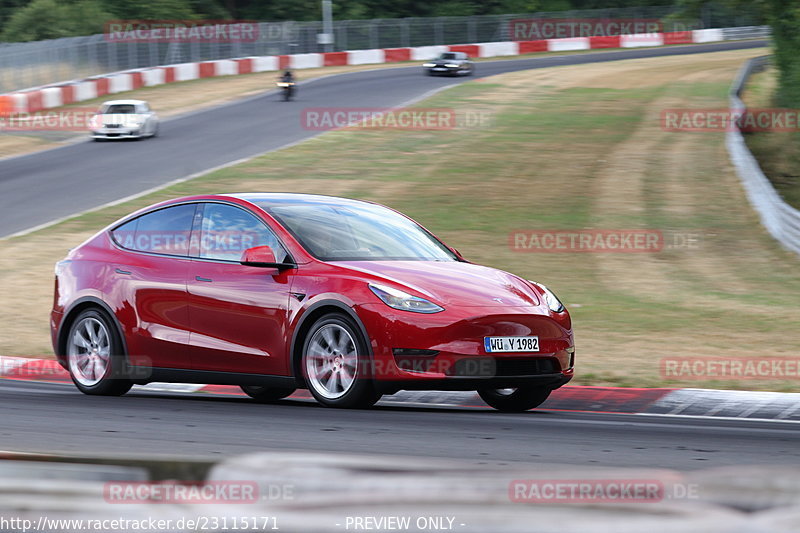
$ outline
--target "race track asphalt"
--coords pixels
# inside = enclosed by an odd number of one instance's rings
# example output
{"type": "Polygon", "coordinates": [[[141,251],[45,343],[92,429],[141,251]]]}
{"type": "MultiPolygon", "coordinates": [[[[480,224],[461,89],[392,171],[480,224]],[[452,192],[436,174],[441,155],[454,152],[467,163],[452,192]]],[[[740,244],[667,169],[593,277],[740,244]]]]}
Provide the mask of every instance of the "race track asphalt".
{"type": "Polygon", "coordinates": [[[538,410],[520,414],[506,414],[483,408],[453,408],[416,404],[399,405],[382,403],[370,410],[341,410],[322,407],[310,400],[285,400],[272,405],[258,404],[246,398],[203,394],[160,393],[136,391],[119,398],[83,396],[70,384],[0,380],[0,400],[3,422],[0,426],[0,450],[80,455],[86,454],[151,456],[168,455],[211,459],[261,451],[312,451],[326,453],[382,454],[455,459],[477,464],[500,465],[516,462],[624,467],[658,467],[684,471],[734,465],[800,465],[800,423],[615,414],[538,410]]]}
{"type": "MultiPolygon", "coordinates": [[[[290,103],[280,102],[275,92],[164,121],[159,138],[137,142],[115,142],[95,143],[88,140],[33,154],[0,160],[0,238],[4,237],[141,192],[202,171],[279,148],[312,137],[320,132],[303,128],[301,121],[302,110],[311,107],[389,107],[401,105],[437,89],[463,82],[470,78],[429,77],[422,74],[420,66],[373,70],[337,75],[309,81],[300,87],[297,100],[290,103]]],[[[629,59],[763,47],[766,41],[735,41],[722,43],[562,55],[481,62],[477,63],[477,77],[521,70],[629,59]]]]}
{"type": "MultiPolygon", "coordinates": [[[[380,404],[373,410],[340,410],[323,408],[310,401],[287,400],[273,405],[260,405],[241,397],[135,392],[121,398],[85,397],[68,384],[1,380],[2,424],[0,428],[0,450],[76,454],[182,455],[213,458],[263,450],[281,450],[392,454],[461,459],[476,463],[497,464],[516,462],[611,466],[654,466],[682,470],[748,464],[797,465],[800,461],[800,427],[797,423],[542,410],[521,414],[503,414],[486,409],[380,404]]],[[[401,104],[464,79],[424,77],[417,66],[337,75],[302,85],[297,102],[281,103],[273,93],[166,121],[159,139],[130,143],[81,143],[0,162],[0,236],[5,236],[214,167],[312,137],[318,132],[302,129],[300,114],[305,107],[387,107],[401,104]]],[[[699,53],[765,46],[762,40],[484,62],[478,63],[478,74],[484,76],[517,70],[677,54],[699,53]]]]}

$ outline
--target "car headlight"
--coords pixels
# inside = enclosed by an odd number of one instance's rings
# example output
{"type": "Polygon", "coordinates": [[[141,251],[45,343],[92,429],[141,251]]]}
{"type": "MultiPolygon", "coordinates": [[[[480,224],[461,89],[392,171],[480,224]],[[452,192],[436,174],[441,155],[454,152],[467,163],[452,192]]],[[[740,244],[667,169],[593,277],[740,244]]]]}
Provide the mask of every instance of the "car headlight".
{"type": "Polygon", "coordinates": [[[456,68],[460,66],[459,64],[455,64],[451,63],[452,64],[445,64],[445,67],[452,68],[456,68]]]}
{"type": "Polygon", "coordinates": [[[441,306],[435,304],[423,298],[417,297],[400,290],[386,286],[369,284],[370,290],[382,301],[387,305],[395,309],[427,314],[440,312],[444,310],[441,306]]]}
{"type": "Polygon", "coordinates": [[[542,284],[531,281],[531,283],[535,285],[541,289],[544,293],[546,302],[550,310],[557,313],[564,311],[565,307],[555,294],[542,284]]]}
{"type": "Polygon", "coordinates": [[[422,66],[428,68],[437,66],[433,63],[424,63],[422,66]]]}

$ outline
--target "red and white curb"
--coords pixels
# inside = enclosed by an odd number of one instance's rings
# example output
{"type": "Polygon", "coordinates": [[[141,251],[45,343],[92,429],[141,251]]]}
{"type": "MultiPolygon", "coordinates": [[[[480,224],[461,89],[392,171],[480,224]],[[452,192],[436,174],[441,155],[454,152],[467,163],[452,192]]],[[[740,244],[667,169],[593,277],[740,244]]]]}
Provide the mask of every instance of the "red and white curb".
{"type": "MultiPolygon", "coordinates": [[[[562,411],[651,414],[656,415],[792,421],[800,421],[800,393],[788,393],[698,389],[596,387],[592,386],[565,386],[553,393],[541,408],[562,411]]],[[[25,381],[66,383],[71,382],[69,375],[55,360],[0,356],[0,378],[25,381]]],[[[487,407],[474,392],[402,391],[382,398],[382,403],[414,404],[432,406],[459,407],[487,407]]],[[[153,383],[137,387],[133,390],[168,393],[202,393],[206,394],[244,396],[240,388],[235,386],[173,383],[153,383]]],[[[307,391],[297,391],[290,399],[311,399],[307,391]]]]}
{"type": "Polygon", "coordinates": [[[170,83],[205,78],[294,69],[303,69],[333,66],[360,65],[429,60],[446,51],[463,52],[478,58],[512,56],[540,52],[559,52],[598,49],[653,47],[667,45],[705,43],[724,40],[722,29],[704,29],[688,31],[599,37],[590,37],[452,45],[445,45],[286,55],[249,57],[211,61],[186,63],[118,72],[0,95],[0,112],[31,113],[118,93],[170,83]]]}

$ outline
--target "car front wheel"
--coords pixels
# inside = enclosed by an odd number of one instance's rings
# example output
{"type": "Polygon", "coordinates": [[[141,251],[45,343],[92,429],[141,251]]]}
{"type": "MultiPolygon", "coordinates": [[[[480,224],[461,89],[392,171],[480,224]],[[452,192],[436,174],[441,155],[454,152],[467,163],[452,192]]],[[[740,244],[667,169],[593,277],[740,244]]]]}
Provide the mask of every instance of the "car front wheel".
{"type": "Polygon", "coordinates": [[[318,319],[309,330],[304,341],[302,356],[302,367],[308,388],[317,401],[324,405],[345,408],[364,408],[372,406],[380,397],[373,383],[367,344],[356,323],[348,316],[333,312],[318,319]]]}
{"type": "Polygon", "coordinates": [[[85,310],[73,321],[68,334],[66,345],[67,366],[72,380],[78,389],[85,394],[119,396],[129,391],[132,386],[126,371],[126,361],[121,340],[110,319],[102,312],[96,309],[85,310]]]}
{"type": "Polygon", "coordinates": [[[552,389],[537,387],[532,387],[530,388],[492,389],[479,389],[478,394],[488,405],[500,411],[509,412],[521,412],[529,410],[539,406],[547,399],[552,389]]]}

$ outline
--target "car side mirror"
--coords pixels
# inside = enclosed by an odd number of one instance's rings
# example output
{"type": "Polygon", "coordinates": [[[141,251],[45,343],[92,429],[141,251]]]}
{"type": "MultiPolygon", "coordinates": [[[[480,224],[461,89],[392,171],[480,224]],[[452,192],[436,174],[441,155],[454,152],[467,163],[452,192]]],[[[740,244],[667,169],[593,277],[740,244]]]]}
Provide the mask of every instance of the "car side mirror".
{"type": "Polygon", "coordinates": [[[296,265],[289,263],[281,263],[277,262],[273,250],[268,246],[257,246],[246,249],[242,255],[241,264],[247,266],[267,268],[276,268],[280,270],[285,269],[292,268],[296,265]]]}

